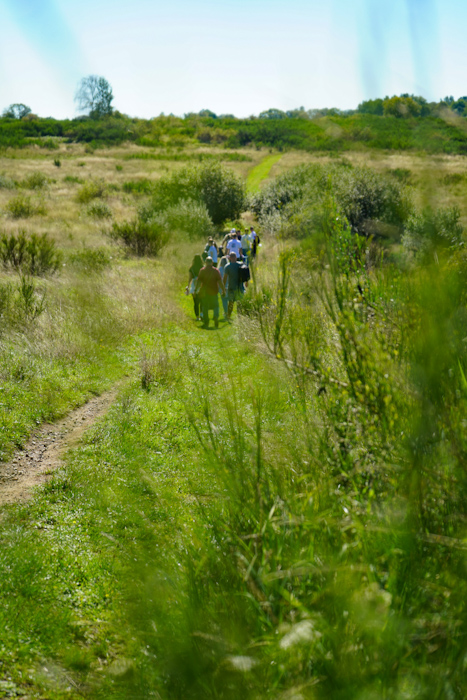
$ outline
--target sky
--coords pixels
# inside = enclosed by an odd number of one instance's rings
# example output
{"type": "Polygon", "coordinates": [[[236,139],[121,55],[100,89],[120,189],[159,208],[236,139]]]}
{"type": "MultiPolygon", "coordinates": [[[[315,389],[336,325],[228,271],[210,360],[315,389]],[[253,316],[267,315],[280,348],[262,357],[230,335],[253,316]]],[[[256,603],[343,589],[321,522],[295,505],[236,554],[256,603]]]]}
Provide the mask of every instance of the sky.
{"type": "Polygon", "coordinates": [[[105,77],[113,88],[115,108],[132,116],[148,118],[164,113],[180,115],[205,109],[243,117],[271,108],[279,109],[336,107],[353,110],[362,100],[407,92],[421,95],[430,100],[467,95],[467,80],[464,69],[467,62],[467,1],[459,0],[277,0],[0,0],[0,112],[11,103],[25,103],[39,116],[74,117],[79,113],[74,98],[80,78],[91,74],[105,77]]]}

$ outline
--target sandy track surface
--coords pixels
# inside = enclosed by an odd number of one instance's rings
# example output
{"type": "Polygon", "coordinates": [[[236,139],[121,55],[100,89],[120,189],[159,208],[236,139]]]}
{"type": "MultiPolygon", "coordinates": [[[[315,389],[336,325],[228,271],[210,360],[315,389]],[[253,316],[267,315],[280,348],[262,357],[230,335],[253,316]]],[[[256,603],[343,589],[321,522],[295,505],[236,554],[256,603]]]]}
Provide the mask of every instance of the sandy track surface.
{"type": "Polygon", "coordinates": [[[51,476],[54,471],[63,464],[62,456],[67,449],[78,443],[84,432],[94,424],[97,419],[106,413],[116,396],[118,390],[114,389],[110,391],[92,399],[86,404],[70,413],[67,417],[54,424],[45,424],[35,432],[24,447],[17,451],[9,463],[0,464],[0,505],[22,501],[30,497],[33,488],[45,483],[51,476]]]}

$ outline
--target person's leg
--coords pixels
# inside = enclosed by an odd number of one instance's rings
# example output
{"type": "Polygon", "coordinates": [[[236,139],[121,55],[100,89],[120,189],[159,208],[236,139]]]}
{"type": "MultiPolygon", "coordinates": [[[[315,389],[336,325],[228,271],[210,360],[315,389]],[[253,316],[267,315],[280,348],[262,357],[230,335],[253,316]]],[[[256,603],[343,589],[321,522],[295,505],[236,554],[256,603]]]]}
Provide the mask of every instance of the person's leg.
{"type": "Polygon", "coordinates": [[[199,298],[197,294],[193,294],[194,310],[195,316],[197,320],[199,319],[199,315],[200,307],[199,298]]]}
{"type": "Polygon", "coordinates": [[[213,300],[213,308],[214,324],[217,329],[219,325],[219,308],[218,295],[216,295],[213,300]]]}
{"type": "Polygon", "coordinates": [[[228,311],[227,318],[230,320],[232,314],[234,303],[235,298],[233,294],[229,291],[228,298],[228,311]]]}
{"type": "Polygon", "coordinates": [[[202,301],[203,319],[203,327],[207,328],[209,325],[209,300],[208,295],[205,295],[202,301]]]}
{"type": "Polygon", "coordinates": [[[224,317],[225,319],[228,315],[228,296],[226,295],[221,297],[223,307],[223,311],[224,317]]]}

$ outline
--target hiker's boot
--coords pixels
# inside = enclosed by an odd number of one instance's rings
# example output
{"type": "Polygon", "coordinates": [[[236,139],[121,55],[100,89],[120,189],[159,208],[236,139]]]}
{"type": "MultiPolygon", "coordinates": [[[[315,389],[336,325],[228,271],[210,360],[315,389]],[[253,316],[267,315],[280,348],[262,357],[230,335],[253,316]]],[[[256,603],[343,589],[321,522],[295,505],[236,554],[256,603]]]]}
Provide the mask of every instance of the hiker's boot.
{"type": "Polygon", "coordinates": [[[219,320],[216,318],[214,321],[215,328],[217,329],[219,326],[219,320]]]}

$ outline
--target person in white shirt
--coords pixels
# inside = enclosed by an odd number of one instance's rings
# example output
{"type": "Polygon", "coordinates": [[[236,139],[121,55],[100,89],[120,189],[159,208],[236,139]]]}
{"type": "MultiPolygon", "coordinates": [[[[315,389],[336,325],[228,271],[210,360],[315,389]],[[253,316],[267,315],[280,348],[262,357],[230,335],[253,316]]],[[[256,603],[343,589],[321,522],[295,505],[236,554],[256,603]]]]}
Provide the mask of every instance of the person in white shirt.
{"type": "Polygon", "coordinates": [[[234,252],[237,258],[237,260],[241,258],[241,254],[242,246],[241,241],[239,241],[236,237],[234,233],[233,236],[229,242],[227,244],[227,250],[228,254],[234,252]]]}
{"type": "Polygon", "coordinates": [[[211,244],[208,250],[208,257],[209,255],[212,259],[214,268],[215,267],[217,267],[218,257],[218,250],[216,245],[213,239],[208,239],[211,244]]]}

